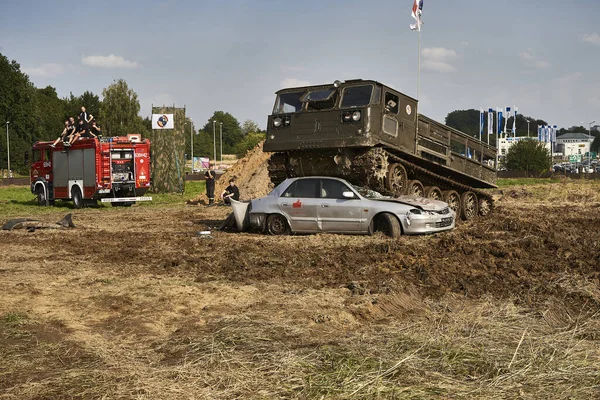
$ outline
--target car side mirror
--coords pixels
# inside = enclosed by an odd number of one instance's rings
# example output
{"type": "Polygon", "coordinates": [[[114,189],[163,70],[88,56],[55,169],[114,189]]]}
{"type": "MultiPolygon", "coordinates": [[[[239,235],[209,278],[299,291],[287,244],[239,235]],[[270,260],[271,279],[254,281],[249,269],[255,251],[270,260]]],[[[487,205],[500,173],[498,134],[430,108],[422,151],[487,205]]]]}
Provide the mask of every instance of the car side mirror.
{"type": "Polygon", "coordinates": [[[351,199],[356,197],[355,196],[353,192],[351,191],[346,191],[342,193],[342,196],[347,199],[351,199]]]}

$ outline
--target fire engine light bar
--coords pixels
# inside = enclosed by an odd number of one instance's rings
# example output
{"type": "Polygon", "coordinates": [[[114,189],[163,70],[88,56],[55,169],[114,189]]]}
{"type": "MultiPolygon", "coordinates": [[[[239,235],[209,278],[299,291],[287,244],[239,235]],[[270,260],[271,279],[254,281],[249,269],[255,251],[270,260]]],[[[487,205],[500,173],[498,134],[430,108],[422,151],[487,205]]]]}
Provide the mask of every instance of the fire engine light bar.
{"type": "Polygon", "coordinates": [[[141,197],[135,197],[115,198],[103,198],[102,197],[101,202],[106,203],[118,202],[147,201],[151,201],[153,197],[143,196],[141,197]]]}

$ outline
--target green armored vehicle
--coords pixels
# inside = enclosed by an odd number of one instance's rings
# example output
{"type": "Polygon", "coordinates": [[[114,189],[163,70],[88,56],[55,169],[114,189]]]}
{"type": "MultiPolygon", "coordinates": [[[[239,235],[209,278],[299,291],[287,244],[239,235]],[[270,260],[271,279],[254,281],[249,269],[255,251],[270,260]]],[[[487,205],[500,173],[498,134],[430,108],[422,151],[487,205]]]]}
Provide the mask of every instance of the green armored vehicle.
{"type": "Polygon", "coordinates": [[[417,100],[378,82],[370,80],[350,80],[342,83],[337,81],[332,84],[282,89],[278,91],[273,113],[268,117],[267,136],[263,149],[267,152],[274,152],[269,161],[269,174],[275,185],[288,177],[319,175],[341,177],[357,185],[365,186],[389,195],[413,194],[446,201],[464,220],[479,215],[488,215],[493,204],[490,194],[478,189],[496,188],[496,149],[466,134],[417,113],[417,100]]]}

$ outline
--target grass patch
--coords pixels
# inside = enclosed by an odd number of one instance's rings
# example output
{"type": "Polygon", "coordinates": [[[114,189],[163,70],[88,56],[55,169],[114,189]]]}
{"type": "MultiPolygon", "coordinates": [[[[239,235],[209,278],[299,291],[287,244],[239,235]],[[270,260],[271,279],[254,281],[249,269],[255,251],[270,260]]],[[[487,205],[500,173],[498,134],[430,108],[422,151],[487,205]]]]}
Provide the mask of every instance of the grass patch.
{"type": "MultiPolygon", "coordinates": [[[[53,213],[61,209],[66,212],[68,212],[73,209],[71,201],[56,201],[55,205],[51,207],[44,207],[38,206],[35,196],[31,192],[29,186],[7,186],[5,187],[0,187],[0,218],[22,217],[25,216],[30,217],[36,215],[53,213]]],[[[141,202],[136,206],[143,207],[155,207],[182,204],[189,199],[196,197],[205,190],[205,181],[187,181],[184,193],[167,193],[163,194],[149,193],[147,195],[152,197],[152,202],[141,202]]],[[[99,203],[97,209],[107,210],[116,209],[108,204],[99,203]]]]}
{"type": "Polygon", "coordinates": [[[496,183],[497,183],[498,187],[504,187],[530,185],[539,185],[557,183],[562,181],[558,179],[548,178],[516,178],[514,179],[498,179],[496,183]]]}
{"type": "Polygon", "coordinates": [[[10,326],[14,327],[20,325],[26,320],[27,320],[27,316],[24,314],[16,312],[8,312],[3,318],[4,323],[10,326]]]}

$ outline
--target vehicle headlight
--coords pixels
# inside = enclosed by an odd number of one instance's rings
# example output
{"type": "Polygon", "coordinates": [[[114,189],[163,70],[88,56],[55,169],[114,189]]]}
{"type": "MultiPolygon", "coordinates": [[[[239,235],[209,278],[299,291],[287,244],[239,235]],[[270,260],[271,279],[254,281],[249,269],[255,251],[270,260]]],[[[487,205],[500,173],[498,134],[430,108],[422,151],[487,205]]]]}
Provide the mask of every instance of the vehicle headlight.
{"type": "Polygon", "coordinates": [[[275,137],[272,133],[269,137],[272,141],[275,137]]]}
{"type": "Polygon", "coordinates": [[[282,119],[280,117],[276,117],[275,119],[274,117],[273,123],[274,127],[280,127],[282,124],[282,119]]]}
{"type": "Polygon", "coordinates": [[[289,126],[291,123],[291,117],[289,116],[285,116],[284,123],[285,126],[289,126]]]}
{"type": "Polygon", "coordinates": [[[352,114],[352,120],[356,122],[361,120],[361,112],[359,111],[354,111],[352,114]]]}

